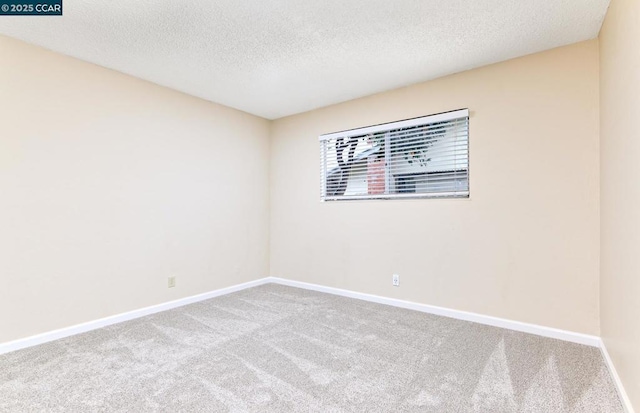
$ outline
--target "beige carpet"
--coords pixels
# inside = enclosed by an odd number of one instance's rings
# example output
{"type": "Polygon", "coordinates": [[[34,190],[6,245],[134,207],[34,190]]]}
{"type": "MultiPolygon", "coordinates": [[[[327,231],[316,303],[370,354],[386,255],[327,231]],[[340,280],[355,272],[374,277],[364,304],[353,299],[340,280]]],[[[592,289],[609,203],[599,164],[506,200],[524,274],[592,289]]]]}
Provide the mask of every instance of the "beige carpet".
{"type": "Polygon", "coordinates": [[[269,284],[40,346],[0,356],[0,412],[88,412],[97,411],[120,412],[470,412],[592,412],[613,413],[624,412],[598,349],[486,326],[346,298],[269,284]]]}

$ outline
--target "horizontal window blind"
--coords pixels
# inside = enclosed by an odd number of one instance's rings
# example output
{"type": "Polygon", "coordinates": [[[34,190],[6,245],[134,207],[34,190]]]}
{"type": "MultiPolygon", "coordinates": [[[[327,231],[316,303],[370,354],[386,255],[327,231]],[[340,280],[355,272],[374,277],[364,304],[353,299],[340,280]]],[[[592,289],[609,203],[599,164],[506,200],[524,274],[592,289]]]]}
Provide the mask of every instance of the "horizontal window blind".
{"type": "Polygon", "coordinates": [[[321,200],[413,198],[417,197],[469,197],[469,173],[468,108],[434,115],[328,134],[320,136],[321,182],[321,200]]]}

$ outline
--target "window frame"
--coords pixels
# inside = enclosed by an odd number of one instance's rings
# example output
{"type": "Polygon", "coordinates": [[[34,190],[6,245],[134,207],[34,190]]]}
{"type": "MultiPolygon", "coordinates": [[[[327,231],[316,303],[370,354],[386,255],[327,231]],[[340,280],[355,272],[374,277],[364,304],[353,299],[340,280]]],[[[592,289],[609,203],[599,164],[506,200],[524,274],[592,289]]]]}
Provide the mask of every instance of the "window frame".
{"type": "MultiPolygon", "coordinates": [[[[330,201],[371,200],[416,199],[430,199],[434,198],[457,199],[470,199],[470,151],[469,132],[470,126],[469,109],[466,108],[398,121],[390,122],[359,128],[352,129],[320,135],[318,139],[321,144],[321,202],[330,201]],[[465,118],[467,122],[466,149],[467,160],[466,175],[466,191],[426,192],[373,194],[328,196],[327,191],[327,145],[322,143],[331,139],[350,138],[357,136],[386,132],[386,138],[385,152],[390,151],[390,145],[388,141],[390,131],[455,120],[465,118]]],[[[390,166],[385,162],[384,168],[385,172],[385,181],[390,180],[390,166]]],[[[389,154],[385,153],[385,161],[389,159],[389,154]]],[[[390,185],[386,181],[385,186],[390,185]]]]}

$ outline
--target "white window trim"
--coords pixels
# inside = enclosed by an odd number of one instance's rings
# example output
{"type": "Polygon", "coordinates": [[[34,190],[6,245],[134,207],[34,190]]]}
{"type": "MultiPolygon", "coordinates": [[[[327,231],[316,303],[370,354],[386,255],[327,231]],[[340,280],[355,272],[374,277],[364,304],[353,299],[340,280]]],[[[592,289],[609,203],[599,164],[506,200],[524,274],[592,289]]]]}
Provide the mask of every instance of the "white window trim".
{"type": "MultiPolygon", "coordinates": [[[[460,109],[457,110],[400,121],[389,122],[362,128],[356,128],[348,130],[320,135],[319,140],[320,142],[332,139],[347,138],[357,135],[365,135],[395,129],[407,128],[432,123],[444,122],[465,117],[469,118],[469,109],[460,109]]],[[[327,196],[326,191],[326,177],[327,173],[326,162],[323,162],[321,174],[322,187],[321,190],[321,202],[328,201],[371,200],[411,199],[440,198],[445,198],[449,199],[464,198],[468,199],[470,195],[470,187],[465,191],[422,193],[402,194],[397,193],[389,194],[389,169],[385,167],[385,194],[379,194],[354,195],[346,196],[327,196]]],[[[467,168],[467,185],[469,185],[469,171],[467,168]]],[[[385,151],[389,151],[390,144],[385,145],[385,151]]],[[[326,146],[324,145],[324,157],[326,160],[326,146]]],[[[385,139],[389,139],[388,132],[385,139]]],[[[388,159],[388,154],[384,157],[388,159]]]]}
{"type": "Polygon", "coordinates": [[[423,193],[401,194],[359,195],[339,196],[335,197],[329,196],[325,196],[320,202],[329,201],[339,201],[362,200],[371,200],[375,199],[384,200],[407,199],[442,198],[450,199],[455,198],[462,198],[469,199],[469,191],[460,191],[458,192],[445,192],[423,193]]]}

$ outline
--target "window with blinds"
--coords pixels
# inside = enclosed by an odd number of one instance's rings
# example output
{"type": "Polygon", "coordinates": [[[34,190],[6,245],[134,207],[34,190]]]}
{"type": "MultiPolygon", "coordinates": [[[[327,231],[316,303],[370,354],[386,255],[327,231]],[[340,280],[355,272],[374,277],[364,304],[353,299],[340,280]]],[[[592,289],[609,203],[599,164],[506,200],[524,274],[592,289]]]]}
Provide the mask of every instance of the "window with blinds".
{"type": "Polygon", "coordinates": [[[328,134],[320,136],[321,178],[321,200],[416,198],[421,197],[469,197],[468,108],[434,115],[328,134]]]}

